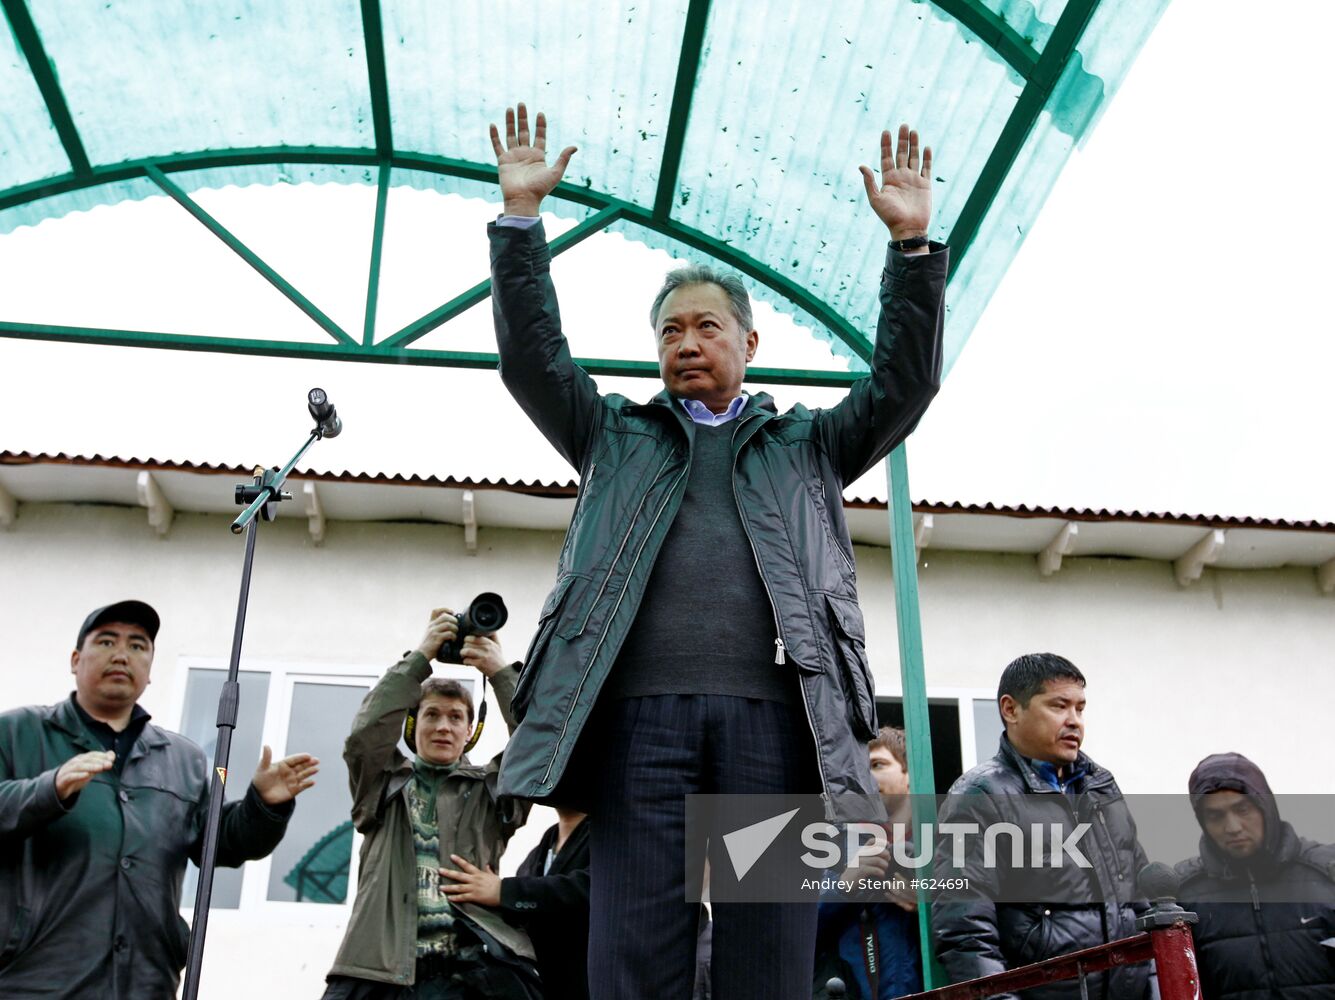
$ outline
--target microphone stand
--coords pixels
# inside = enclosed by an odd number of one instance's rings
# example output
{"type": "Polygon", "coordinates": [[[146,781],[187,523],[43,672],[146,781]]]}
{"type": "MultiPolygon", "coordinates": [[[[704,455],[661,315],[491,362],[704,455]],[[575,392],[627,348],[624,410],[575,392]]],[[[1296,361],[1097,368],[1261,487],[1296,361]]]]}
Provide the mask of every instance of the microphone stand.
{"type": "Polygon", "coordinates": [[[268,522],[277,517],[277,504],[292,497],[281,491],[287,476],[312,444],[326,435],[328,429],[322,420],[291,460],[279,471],[256,468],[254,482],[235,486],[235,502],[248,505],[230,526],[234,535],[247,531],[240,591],[227,678],[222,688],[217,717],[218,733],[193,916],[182,1000],[197,1000],[213,882],[232,737],[237,721],[239,701],[239,664],[248,600],[258,525],[257,515],[268,522]]]}

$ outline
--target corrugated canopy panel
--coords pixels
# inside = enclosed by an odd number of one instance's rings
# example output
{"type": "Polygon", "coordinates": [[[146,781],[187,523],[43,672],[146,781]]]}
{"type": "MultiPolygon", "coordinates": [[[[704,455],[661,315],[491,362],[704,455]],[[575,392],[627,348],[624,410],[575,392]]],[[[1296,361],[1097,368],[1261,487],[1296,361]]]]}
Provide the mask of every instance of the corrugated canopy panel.
{"type": "MultiPolygon", "coordinates": [[[[189,209],[189,192],[210,186],[314,180],[421,187],[496,198],[487,127],[513,98],[549,112],[555,143],[581,147],[551,209],[580,221],[568,243],[606,227],[680,254],[715,257],[747,273],[758,296],[801,316],[858,369],[867,353],[885,234],[866,207],[856,164],[874,160],[879,129],[911,120],[936,150],[935,236],[953,245],[947,363],[954,361],[1074,146],[1090,130],[1168,0],[853,0],[832,6],[792,0],[614,0],[555,5],[512,0],[440,3],[432,0],[212,0],[207,5],[181,0],[1,0],[11,31],[0,36],[0,232],[99,204],[168,192],[189,209]]],[[[483,287],[379,343],[331,329],[319,356],[455,363],[446,353],[413,350],[412,342],[486,295],[483,287]]],[[[93,330],[8,324],[0,314],[0,334],[128,343],[93,330]]],[[[268,351],[301,356],[316,348],[294,342],[268,351]]],[[[223,350],[255,349],[217,339],[191,345],[223,350]]]]}

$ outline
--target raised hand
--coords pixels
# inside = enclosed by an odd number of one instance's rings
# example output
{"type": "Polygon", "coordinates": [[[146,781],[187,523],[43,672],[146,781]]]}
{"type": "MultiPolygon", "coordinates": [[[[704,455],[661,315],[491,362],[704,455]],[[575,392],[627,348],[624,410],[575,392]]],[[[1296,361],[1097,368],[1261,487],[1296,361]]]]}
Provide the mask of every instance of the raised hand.
{"type": "Polygon", "coordinates": [[[59,799],[65,800],[82,790],[93,779],[96,774],[111,770],[114,764],[115,756],[114,751],[94,751],[80,754],[64,762],[55,774],[56,791],[59,799]]]}
{"type": "Polygon", "coordinates": [[[487,635],[470,635],[465,638],[460,653],[460,657],[464,664],[475,667],[487,677],[490,678],[507,665],[504,659],[501,646],[495,632],[487,635]]]}
{"type": "Polygon", "coordinates": [[[576,147],[570,146],[562,150],[552,165],[546,163],[546,119],[542,112],[537,113],[535,133],[530,137],[527,109],[521,101],[516,110],[507,107],[505,125],[505,146],[501,142],[499,131],[495,124],[490,125],[490,137],[497,160],[499,178],[506,215],[539,216],[541,200],[555,188],[562,178],[576,147]]]}
{"type": "Polygon", "coordinates": [[[881,134],[881,185],[877,185],[873,171],[865,165],[859,166],[870,206],[890,230],[892,239],[899,240],[927,235],[932,205],[931,183],[932,152],[930,147],[923,147],[920,154],[918,133],[905,124],[900,124],[896,143],[892,144],[891,133],[887,130],[881,134]]]}
{"type": "Polygon", "coordinates": [[[272,761],[272,751],[266,744],[252,782],[263,801],[270,805],[275,805],[294,799],[298,794],[314,785],[314,776],[318,771],[319,760],[306,752],[292,755],[276,762],[272,761]]]}
{"type": "Polygon", "coordinates": [[[457,637],[457,617],[451,608],[437,608],[432,611],[426,631],[417,649],[426,660],[431,661],[438,654],[445,643],[454,641],[457,637]]]}

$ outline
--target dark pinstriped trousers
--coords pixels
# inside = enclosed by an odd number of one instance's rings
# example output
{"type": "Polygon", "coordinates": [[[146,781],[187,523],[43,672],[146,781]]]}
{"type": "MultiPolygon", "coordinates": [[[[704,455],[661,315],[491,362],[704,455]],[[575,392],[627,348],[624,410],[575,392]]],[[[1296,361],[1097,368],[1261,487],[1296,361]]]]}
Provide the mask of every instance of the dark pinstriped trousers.
{"type": "MultiPolygon", "coordinates": [[[[591,867],[589,974],[591,1000],[690,1000],[695,967],[698,906],[686,902],[685,796],[692,794],[767,794],[820,791],[812,740],[802,707],[737,697],[709,695],[661,695],[623,699],[597,708],[598,775],[590,833],[591,867]]],[[[812,990],[817,904],[730,903],[713,905],[712,1000],[810,1000],[812,990]]]]}

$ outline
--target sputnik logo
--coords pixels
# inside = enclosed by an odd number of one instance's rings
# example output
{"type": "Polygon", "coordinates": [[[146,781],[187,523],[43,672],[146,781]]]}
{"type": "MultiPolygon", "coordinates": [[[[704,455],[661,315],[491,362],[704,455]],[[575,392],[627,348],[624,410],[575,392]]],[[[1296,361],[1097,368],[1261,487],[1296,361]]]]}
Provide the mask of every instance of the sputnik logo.
{"type": "Polygon", "coordinates": [[[726,834],[722,838],[738,880],[742,880],[764,853],[773,843],[800,810],[795,808],[789,811],[747,826],[726,834]]]}

